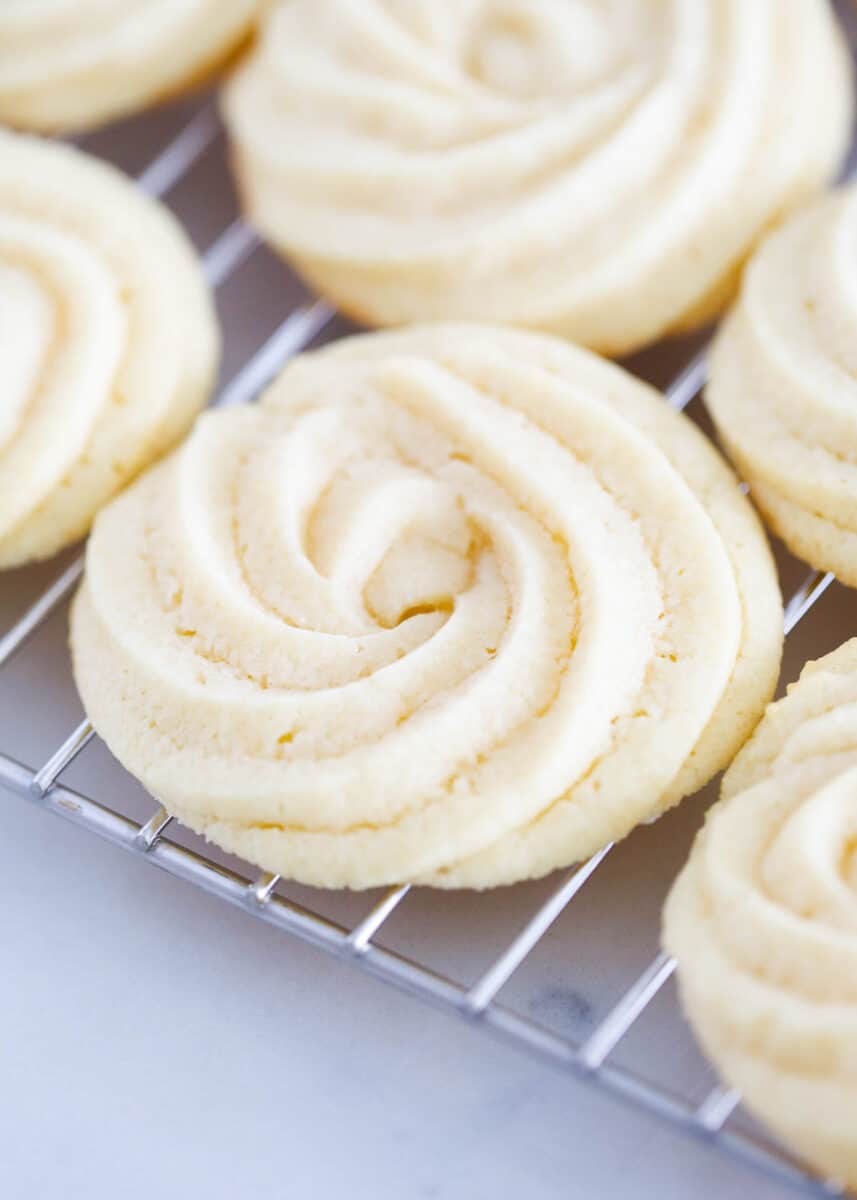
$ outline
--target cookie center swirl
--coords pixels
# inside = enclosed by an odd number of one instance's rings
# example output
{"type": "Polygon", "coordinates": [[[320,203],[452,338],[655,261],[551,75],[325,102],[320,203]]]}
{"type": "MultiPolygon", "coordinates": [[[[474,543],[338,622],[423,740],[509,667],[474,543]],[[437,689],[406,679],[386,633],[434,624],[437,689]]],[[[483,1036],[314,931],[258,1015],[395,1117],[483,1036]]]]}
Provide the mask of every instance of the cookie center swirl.
{"type": "MultiPolygon", "coordinates": [[[[416,364],[403,363],[383,371],[365,370],[363,383],[346,396],[306,399],[301,393],[299,372],[287,404],[248,414],[238,429],[209,421],[185,452],[179,477],[184,527],[236,589],[188,571],[174,531],[161,522],[150,536],[150,558],[175,562],[175,573],[162,574],[162,600],[184,642],[202,661],[204,675],[225,667],[264,690],[272,688],[322,694],[360,682],[379,693],[372,716],[358,693],[339,699],[362,710],[355,730],[326,719],[289,742],[292,755],[325,744],[335,753],[390,721],[400,727],[426,704],[489,671],[481,689],[514,687],[514,724],[551,703],[575,644],[578,614],[565,543],[473,458],[479,451],[395,399],[406,388],[430,409],[440,388],[452,383],[439,368],[422,381],[416,364]],[[239,634],[246,611],[260,623],[260,634],[251,640],[239,634]],[[392,670],[398,680],[392,692],[385,677],[392,670]]],[[[311,390],[324,390],[324,372],[311,390]]]]}
{"type": "Polygon", "coordinates": [[[491,89],[528,101],[553,97],[564,99],[615,78],[639,60],[641,46],[657,47],[659,28],[664,22],[648,5],[636,5],[630,13],[627,6],[588,0],[573,0],[558,6],[551,0],[504,0],[500,3],[481,4],[464,47],[463,64],[468,74],[491,89]]]}
{"type": "Polygon", "coordinates": [[[813,1003],[853,1003],[857,998],[857,875],[855,853],[857,845],[857,768],[839,773],[820,757],[800,763],[783,761],[766,779],[731,799],[715,815],[698,851],[703,910],[712,927],[719,950],[750,977],[765,980],[765,988],[813,1003]]]}
{"type": "MultiPolygon", "coordinates": [[[[480,531],[467,513],[461,471],[449,473],[443,460],[430,465],[412,460],[396,446],[372,434],[381,414],[338,405],[323,413],[304,414],[296,419],[286,449],[275,448],[261,460],[244,463],[236,478],[237,533],[243,566],[253,590],[289,624],[336,633],[360,634],[396,627],[415,615],[450,614],[458,597],[474,584],[480,531]],[[268,488],[282,478],[281,569],[272,572],[268,547],[256,537],[258,488],[268,488]]],[[[449,465],[454,461],[454,449],[448,447],[449,465]]]]}
{"type": "Polygon", "coordinates": [[[857,806],[847,795],[848,788],[838,781],[823,789],[791,814],[778,831],[768,847],[761,865],[762,882],[770,898],[803,920],[836,929],[857,932],[857,806]]]}

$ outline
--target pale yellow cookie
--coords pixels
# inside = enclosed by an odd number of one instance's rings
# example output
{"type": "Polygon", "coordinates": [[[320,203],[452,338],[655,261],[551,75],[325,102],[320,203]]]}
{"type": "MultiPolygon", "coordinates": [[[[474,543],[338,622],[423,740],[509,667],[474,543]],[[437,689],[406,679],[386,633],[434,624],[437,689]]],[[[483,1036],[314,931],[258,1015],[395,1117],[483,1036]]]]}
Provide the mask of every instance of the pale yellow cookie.
{"type": "Polygon", "coordinates": [[[857,1188],[857,754],[857,639],[807,667],[785,699],[773,705],[725,778],[722,801],[714,807],[667,902],[664,921],[665,946],[677,957],[681,995],[687,1016],[708,1054],[730,1085],[740,1089],[747,1106],[822,1173],[857,1188]]]}
{"type": "Polygon", "coordinates": [[[142,194],[118,171],[75,149],[0,131],[0,568],[48,556],[85,534],[96,511],[133,476],[181,438],[210,393],[219,358],[219,334],[207,286],[190,243],[168,211],[142,194]]]}
{"type": "Polygon", "coordinates": [[[264,236],[340,309],[370,324],[395,325],[421,320],[494,320],[558,333],[603,352],[619,354],[701,323],[719,311],[734,289],[738,267],[767,226],[834,177],[849,145],[852,113],[852,67],[828,0],[575,0],[286,0],[267,19],[256,47],[225,90],[223,106],[248,213],[264,236]]]}
{"type": "Polygon", "coordinates": [[[847,188],[817,201],[767,238],[745,271],[740,299],[718,337],[711,356],[707,403],[725,444],[743,474],[761,511],[792,551],[817,568],[834,572],[842,581],[857,587],[857,276],[852,265],[857,259],[857,188],[847,188]]]}
{"type": "Polygon", "coordinates": [[[133,112],[190,87],[220,64],[245,38],[268,0],[1,0],[0,5],[0,121],[25,129],[50,132],[85,129],[133,112]]]}
{"type": "Polygon", "coordinates": [[[492,887],[573,862],[663,810],[723,766],[749,734],[773,689],[779,661],[782,617],[774,572],[761,528],[728,469],[698,431],[650,389],[619,369],[551,338],[491,327],[443,325],[353,339],[293,361],[257,407],[205,415],[185,445],[100,514],[89,542],[85,582],[74,606],[71,631],[75,674],[91,722],[117,756],[181,820],[219,844],[277,873],[322,886],[368,887],[408,879],[443,886],[492,887]]]}

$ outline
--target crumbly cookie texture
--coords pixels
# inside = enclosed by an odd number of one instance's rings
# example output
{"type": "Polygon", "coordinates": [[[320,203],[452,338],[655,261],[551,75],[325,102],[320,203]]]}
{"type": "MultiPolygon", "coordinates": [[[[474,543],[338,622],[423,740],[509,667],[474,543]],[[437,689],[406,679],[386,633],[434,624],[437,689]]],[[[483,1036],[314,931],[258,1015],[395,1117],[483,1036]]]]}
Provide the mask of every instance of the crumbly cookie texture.
{"type": "Polygon", "coordinates": [[[773,705],[724,779],[722,801],[712,809],[665,907],[664,943],[677,958],[681,994],[687,1017],[724,1079],[741,1090],[747,1106],[822,1173],[857,1187],[857,806],[857,639],[809,665],[784,699],[773,705]]]}
{"type": "Polygon", "coordinates": [[[272,871],[313,884],[362,888],[409,879],[442,887],[488,887],[544,873],[582,858],[680,799],[727,763],[752,730],[774,688],[780,655],[782,611],[773,567],[761,527],[728,468],[705,438],[655,392],[616,367],[547,336],[486,326],[440,325],[358,337],[294,360],[257,406],[204,415],[185,444],[100,514],[89,542],[85,582],[74,604],[71,639],[77,684],[94,725],[120,760],[182,821],[220,845],[272,871]]]}
{"type": "Polygon", "coordinates": [[[219,358],[219,335],[208,289],[190,243],[173,217],[114,169],[76,149],[0,131],[0,547],[0,568],[49,556],[86,533],[97,509],[143,468],[181,438],[209,395],[219,358]]]}
{"type": "Polygon", "coordinates": [[[841,581],[857,587],[857,294],[851,266],[857,255],[857,188],[851,187],[823,197],[766,238],[746,269],[739,302],[725,323],[711,354],[707,403],[723,441],[752,490],[753,497],[773,529],[795,553],[819,569],[833,571],[841,581]]]}
{"type": "Polygon", "coordinates": [[[0,122],[28,130],[46,132],[82,130],[131,113],[191,87],[218,66],[248,35],[267,0],[4,0],[0,6],[0,122]]]}
{"type": "Polygon", "coordinates": [[[498,321],[549,331],[609,354],[624,353],[712,318],[734,292],[739,267],[767,226],[824,185],[836,173],[849,145],[852,113],[851,63],[828,0],[575,0],[289,0],[271,12],[256,47],[225,90],[223,105],[246,209],[262,234],[343,311],[373,325],[456,319],[498,321]]]}

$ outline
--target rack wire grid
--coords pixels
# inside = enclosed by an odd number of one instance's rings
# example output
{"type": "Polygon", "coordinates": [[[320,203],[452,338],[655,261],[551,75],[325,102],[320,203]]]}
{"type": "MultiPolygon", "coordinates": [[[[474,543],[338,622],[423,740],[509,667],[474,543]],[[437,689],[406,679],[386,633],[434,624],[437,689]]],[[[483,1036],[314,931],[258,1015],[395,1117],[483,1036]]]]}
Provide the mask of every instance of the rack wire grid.
{"type": "MultiPolygon", "coordinates": [[[[0,748],[0,787],[69,820],[233,905],[636,1105],[752,1164],[789,1188],[820,1197],[842,1194],[836,1183],[813,1178],[742,1111],[738,1094],[718,1082],[681,1021],[673,985],[674,961],[658,950],[658,918],[664,894],[684,858],[713,788],[615,847],[607,846],[587,862],[550,879],[478,896],[417,892],[404,885],[380,894],[322,893],[288,883],[214,850],[175,824],[109,756],[84,718],[65,737],[33,720],[44,692],[62,693],[62,711],[80,714],[65,650],[65,607],[84,567],[79,547],[56,562],[6,574],[0,596],[0,726],[15,747],[15,755],[0,748]],[[601,998],[587,999],[587,980],[598,978],[601,998]]],[[[215,97],[207,95],[79,140],[85,148],[117,162],[136,175],[141,188],[171,204],[202,248],[206,275],[215,290],[226,332],[223,380],[215,404],[249,403],[289,356],[348,329],[330,306],[311,297],[240,219],[229,179],[215,97]],[[239,347],[256,338],[246,359],[239,347]]],[[[854,632],[848,595],[829,574],[814,573],[777,550],[786,604],[787,649],[783,679],[794,678],[806,658],[817,657],[854,632]]],[[[698,397],[705,381],[704,349],[697,338],[637,356],[630,368],[664,386],[668,404],[689,414],[711,433],[698,397]]]]}

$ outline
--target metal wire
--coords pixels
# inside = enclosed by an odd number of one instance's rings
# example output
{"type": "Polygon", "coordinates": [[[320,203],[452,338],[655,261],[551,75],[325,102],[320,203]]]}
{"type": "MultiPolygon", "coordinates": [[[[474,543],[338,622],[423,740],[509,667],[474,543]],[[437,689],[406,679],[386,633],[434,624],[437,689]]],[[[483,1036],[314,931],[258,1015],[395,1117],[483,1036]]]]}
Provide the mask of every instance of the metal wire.
{"type": "MultiPolygon", "coordinates": [[[[611,1063],[610,1056],[675,971],[675,961],[660,952],[583,1042],[575,1043],[497,1001],[500,992],[611,851],[610,845],[565,877],[470,988],[423,964],[379,946],[374,939],[410,894],[408,885],[392,888],[350,930],[289,900],[278,892],[279,877],[268,873],[245,877],[167,839],[171,816],[159,806],[142,825],[100,802],[64,787],[60,776],[95,737],[85,718],[40,768],[27,767],[0,752],[0,784],[71,821],[299,938],[351,962],[425,1001],[465,1017],[499,1037],[655,1113],[692,1134],[709,1139],[777,1179],[818,1197],[834,1194],[836,1185],[814,1181],[784,1155],[746,1133],[726,1127],[741,1098],[731,1089],[716,1086],[699,1105],[611,1063]]],[[[227,384],[215,402],[226,407],[251,400],[289,356],[306,347],[336,315],[326,303],[316,300],[292,311],[227,384]]],[[[220,130],[214,107],[208,103],[163,149],[137,180],[151,195],[164,196],[217,140],[220,130]]],[[[40,628],[78,582],[83,570],[82,556],[74,559],[0,639],[0,670],[40,628]]],[[[257,238],[239,218],[222,231],[203,258],[211,286],[220,287],[257,248],[257,238]]],[[[830,574],[811,573],[785,606],[785,632],[790,633],[834,581],[830,574]]],[[[690,362],[666,391],[668,403],[681,411],[702,391],[706,374],[704,350],[690,362]]]]}
{"type": "MultiPolygon", "coordinates": [[[[106,805],[56,783],[39,795],[32,787],[35,772],[0,753],[0,785],[123,848],[144,857],[154,865],[330,953],[358,964],[364,970],[431,1004],[476,1020],[486,1031],[546,1061],[592,1081],[618,1097],[649,1110],[695,1136],[710,1138],[739,1158],[766,1171],[773,1178],[797,1187],[809,1195],[830,1196],[830,1187],[807,1177],[801,1169],[746,1133],[711,1127],[701,1110],[657,1084],[603,1060],[597,1066],[585,1059],[585,1048],[540,1026],[537,1022],[494,1000],[475,1014],[466,987],[426,965],[377,945],[373,938],[407,893],[406,888],[393,889],[351,930],[274,892],[276,876],[245,877],[163,837],[171,819],[161,807],[142,826],[106,805]]],[[[541,905],[531,920],[541,921],[541,905]]]]}
{"type": "Polygon", "coordinates": [[[703,349],[692,359],[667,388],[665,394],[668,403],[678,411],[683,411],[701,392],[705,384],[707,376],[707,370],[706,351],[703,349]]]}
{"type": "MultiPolygon", "coordinates": [[[[673,958],[660,951],[581,1047],[580,1055],[587,1067],[594,1070],[600,1067],[674,973],[677,964],[673,958]]],[[[784,632],[787,637],[833,582],[833,575],[812,571],[789,600],[784,609],[784,632]]],[[[740,1102],[738,1093],[718,1087],[704,1100],[697,1113],[697,1119],[711,1133],[721,1128],[740,1102]]],[[[697,377],[704,380],[704,374],[696,371],[697,377]]]]}
{"type": "Polygon", "coordinates": [[[501,989],[595,871],[613,847],[609,844],[593,856],[581,867],[573,871],[570,875],[541,906],[520,932],[509,944],[504,952],[469,990],[464,999],[465,1007],[470,1014],[475,1016],[483,1012],[501,989]]]}

